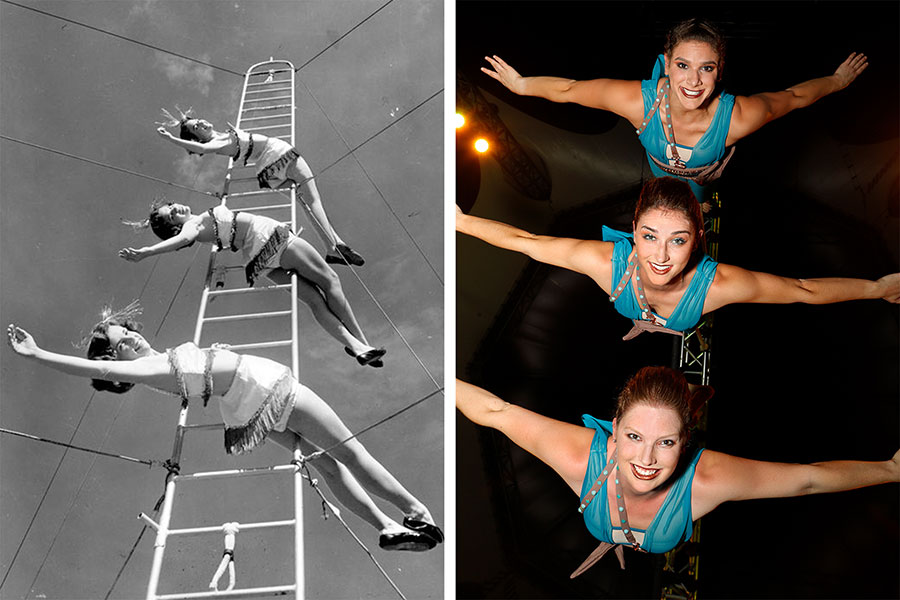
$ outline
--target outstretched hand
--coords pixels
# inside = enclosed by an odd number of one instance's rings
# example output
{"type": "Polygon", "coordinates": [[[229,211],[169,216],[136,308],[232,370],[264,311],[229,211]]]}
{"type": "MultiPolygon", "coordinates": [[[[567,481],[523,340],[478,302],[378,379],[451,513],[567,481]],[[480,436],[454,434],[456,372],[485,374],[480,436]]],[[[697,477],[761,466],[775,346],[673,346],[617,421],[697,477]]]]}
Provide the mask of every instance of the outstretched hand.
{"type": "Polygon", "coordinates": [[[16,353],[22,356],[33,356],[38,349],[38,347],[33,338],[28,332],[10,323],[7,330],[8,336],[8,343],[16,353]]]}
{"type": "Polygon", "coordinates": [[[164,138],[168,138],[172,137],[172,135],[164,126],[160,126],[156,130],[158,134],[159,135],[164,138]]]}
{"type": "Polygon", "coordinates": [[[900,449],[899,448],[890,461],[893,463],[896,481],[900,482],[900,449]]]}
{"type": "Polygon", "coordinates": [[[144,258],[145,258],[145,254],[142,249],[129,248],[121,249],[118,253],[119,257],[131,262],[138,262],[144,258]]]}
{"type": "Polygon", "coordinates": [[[494,55],[493,57],[485,56],[485,58],[490,64],[493,70],[482,66],[481,71],[493,78],[513,92],[520,95],[524,94],[524,80],[516,70],[510,66],[498,56],[494,55]]]}
{"type": "Polygon", "coordinates": [[[858,54],[854,52],[838,67],[834,74],[839,83],[839,89],[844,89],[860,75],[868,67],[867,57],[861,53],[858,54]]]}
{"type": "Polygon", "coordinates": [[[892,303],[900,303],[900,273],[894,273],[896,274],[887,275],[879,279],[877,283],[880,287],[881,294],[880,297],[885,300],[892,303]]]}

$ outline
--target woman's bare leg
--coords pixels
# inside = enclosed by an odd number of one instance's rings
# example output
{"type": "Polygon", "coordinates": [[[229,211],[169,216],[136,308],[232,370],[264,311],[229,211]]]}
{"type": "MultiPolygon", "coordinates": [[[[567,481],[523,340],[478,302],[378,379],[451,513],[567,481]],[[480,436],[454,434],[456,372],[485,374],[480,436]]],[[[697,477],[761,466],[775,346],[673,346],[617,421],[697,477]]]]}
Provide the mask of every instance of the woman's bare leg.
{"type": "Polygon", "coordinates": [[[316,231],[329,250],[333,250],[338,243],[344,243],[331,224],[327,216],[310,167],[302,157],[298,157],[296,161],[287,170],[287,176],[297,184],[297,197],[309,210],[312,216],[311,220],[316,231]]]}
{"type": "Polygon", "coordinates": [[[326,303],[328,307],[346,327],[354,337],[366,344],[367,348],[371,348],[354,315],[349,303],[344,294],[339,277],[309,243],[298,237],[294,237],[282,254],[280,265],[284,270],[295,270],[300,276],[318,286],[324,294],[326,303]]]}
{"type": "MultiPolygon", "coordinates": [[[[348,469],[353,476],[366,490],[392,503],[406,515],[412,518],[434,524],[434,522],[427,508],[398,482],[396,478],[375,459],[368,452],[358,440],[352,439],[329,450],[329,454],[348,469]]],[[[302,385],[296,397],[294,408],[288,423],[288,428],[320,447],[329,448],[350,437],[351,433],[338,416],[316,393],[302,385]]]]}
{"type": "MultiPolygon", "coordinates": [[[[367,352],[373,348],[365,342],[353,336],[341,320],[330,310],[320,289],[316,286],[298,275],[298,298],[310,308],[316,320],[328,334],[358,355],[367,352]]],[[[268,273],[267,278],[277,284],[290,284],[290,275],[282,269],[276,269],[268,273]]]]}
{"type": "MultiPolygon", "coordinates": [[[[321,475],[332,492],[341,504],[378,530],[383,533],[391,533],[404,529],[398,523],[389,517],[376,505],[347,468],[326,454],[310,463],[321,475]]],[[[300,440],[302,454],[308,455],[320,449],[290,430],[282,432],[272,431],[269,435],[270,439],[292,451],[295,440],[300,440]]]]}

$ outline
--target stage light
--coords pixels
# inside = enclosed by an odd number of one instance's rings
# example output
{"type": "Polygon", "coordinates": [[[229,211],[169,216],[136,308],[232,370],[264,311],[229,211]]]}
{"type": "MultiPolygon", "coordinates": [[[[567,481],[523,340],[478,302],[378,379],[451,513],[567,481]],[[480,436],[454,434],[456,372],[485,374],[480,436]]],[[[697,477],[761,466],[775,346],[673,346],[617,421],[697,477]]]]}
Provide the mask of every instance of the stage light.
{"type": "Polygon", "coordinates": [[[489,145],[488,141],[483,138],[480,138],[475,141],[474,146],[475,150],[481,153],[485,152],[489,149],[489,145]]]}
{"type": "Polygon", "coordinates": [[[465,117],[461,114],[456,112],[455,117],[455,129],[459,129],[465,125],[465,117]]]}

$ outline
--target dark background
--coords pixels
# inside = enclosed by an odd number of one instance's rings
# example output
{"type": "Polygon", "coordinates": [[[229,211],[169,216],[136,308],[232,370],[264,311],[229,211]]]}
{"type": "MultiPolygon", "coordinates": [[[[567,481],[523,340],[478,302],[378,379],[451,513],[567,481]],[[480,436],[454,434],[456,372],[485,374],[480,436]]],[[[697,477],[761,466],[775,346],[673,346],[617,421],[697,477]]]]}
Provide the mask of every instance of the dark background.
{"type": "MultiPolygon", "coordinates": [[[[457,66],[459,74],[507,104],[561,130],[587,135],[608,132],[619,119],[610,113],[515,96],[478,71],[485,54],[498,54],[525,75],[646,79],[669,26],[686,17],[703,15],[721,26],[729,43],[721,89],[742,95],[775,90],[830,73],[853,50],[867,53],[871,65],[849,88],[770,124],[742,141],[718,188],[723,198],[720,261],[787,276],[876,278],[898,270],[898,3],[793,2],[711,3],[683,2],[457,2],[457,66]],[[838,199],[816,195],[801,179],[848,183],[854,192],[838,199]],[[834,152],[821,158],[822,135],[834,152]],[[865,202],[885,207],[875,217],[865,202]]],[[[749,458],[798,463],[837,459],[886,460],[900,447],[898,308],[881,301],[859,301],[827,306],[731,306],[716,312],[712,381],[717,393],[710,405],[706,447],[749,458]]],[[[462,598],[652,597],[659,582],[659,559],[626,550],[626,571],[610,556],[576,581],[567,577],[597,543],[584,528],[574,495],[551,470],[492,432],[475,427],[460,416],[457,423],[458,595],[462,598]]],[[[702,520],[699,591],[701,598],[898,598],[900,486],[893,484],[838,494],[726,504],[702,520]]],[[[613,311],[603,293],[586,277],[531,262],[519,277],[474,354],[458,357],[458,375],[539,413],[578,424],[583,412],[610,419],[617,390],[633,372],[645,364],[671,364],[673,338],[649,333],[627,343],[620,340],[631,324],[613,311]]],[[[627,229],[639,185],[613,194],[598,189],[596,201],[554,213],[547,233],[597,239],[600,223],[627,229]]],[[[458,295],[464,296],[473,276],[468,265],[485,266],[499,250],[458,238],[458,295]]],[[[479,193],[457,199],[478,215],[502,190],[478,184],[480,175],[464,167],[457,177],[479,193]]]]}

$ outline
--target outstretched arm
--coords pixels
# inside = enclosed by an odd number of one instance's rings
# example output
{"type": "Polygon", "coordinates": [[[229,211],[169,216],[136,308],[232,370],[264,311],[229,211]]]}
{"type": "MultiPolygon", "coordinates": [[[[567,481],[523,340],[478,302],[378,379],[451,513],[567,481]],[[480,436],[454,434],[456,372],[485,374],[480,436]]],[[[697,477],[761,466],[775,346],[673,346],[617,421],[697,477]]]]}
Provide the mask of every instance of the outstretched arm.
{"type": "Polygon", "coordinates": [[[504,223],[465,214],[457,207],[456,230],[479,239],[497,247],[522,253],[537,261],[561,267],[590,276],[604,291],[609,292],[613,244],[609,242],[582,240],[535,235],[504,223]]]}
{"type": "Polygon", "coordinates": [[[863,299],[882,299],[894,303],[900,302],[900,273],[885,276],[876,281],[846,278],[797,279],[750,271],[731,265],[719,264],[703,309],[704,314],[726,305],[736,303],[760,303],[783,304],[799,302],[810,304],[824,304],[863,299]]]}
{"type": "Polygon", "coordinates": [[[580,493],[594,432],[587,428],[551,419],[515,405],[505,402],[493,394],[470,384],[457,380],[456,385],[457,390],[456,401],[457,408],[470,420],[477,424],[496,429],[505,435],[514,443],[530,453],[555,470],[576,493],[580,493]]]}
{"type": "Polygon", "coordinates": [[[51,352],[38,347],[33,338],[28,332],[10,323],[7,331],[9,344],[15,352],[21,356],[28,358],[61,372],[86,378],[135,383],[143,383],[157,387],[168,386],[171,379],[169,368],[165,354],[128,361],[94,360],[51,352]]]}
{"type": "Polygon", "coordinates": [[[692,492],[693,518],[696,520],[723,502],[738,500],[787,497],[844,491],[869,486],[900,481],[900,449],[890,460],[870,462],[862,461],[831,461],[808,464],[795,464],[755,461],[707,450],[703,454],[697,466],[692,492]]]}
{"type": "Polygon", "coordinates": [[[139,248],[125,248],[120,250],[118,254],[120,257],[131,262],[136,262],[152,256],[169,252],[173,252],[194,242],[199,235],[200,217],[195,217],[184,224],[180,233],[173,237],[162,241],[152,246],[147,246],[139,248]]]}
{"type": "Polygon", "coordinates": [[[214,139],[203,143],[196,141],[182,139],[174,136],[164,127],[161,126],[157,128],[157,133],[164,139],[186,150],[197,154],[214,153],[221,150],[229,144],[230,140],[226,138],[224,139],[214,139]]]}
{"type": "Polygon", "coordinates": [[[778,92],[756,94],[748,97],[744,96],[736,97],[729,131],[725,145],[730,145],[760,128],[767,123],[796,109],[808,106],[825,96],[843,89],[849,85],[868,65],[866,55],[852,53],[832,75],[807,81],[778,92]]]}
{"type": "Polygon", "coordinates": [[[540,97],[554,102],[565,103],[574,103],[589,107],[610,111],[625,118],[637,127],[643,116],[643,105],[640,82],[609,79],[599,79],[582,81],[548,76],[522,77],[518,72],[499,57],[500,56],[486,57],[492,68],[482,67],[482,71],[518,95],[540,97]]]}

